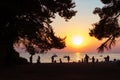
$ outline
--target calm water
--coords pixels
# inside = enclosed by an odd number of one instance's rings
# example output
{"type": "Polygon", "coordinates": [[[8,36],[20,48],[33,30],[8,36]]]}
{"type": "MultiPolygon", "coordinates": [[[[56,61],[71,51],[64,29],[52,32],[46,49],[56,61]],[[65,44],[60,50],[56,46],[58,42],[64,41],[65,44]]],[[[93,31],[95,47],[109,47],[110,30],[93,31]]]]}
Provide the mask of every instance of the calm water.
{"type": "MultiPolygon", "coordinates": [[[[104,61],[104,56],[105,58],[108,54],[110,56],[110,60],[111,60],[115,59],[120,60],[120,53],[47,53],[45,54],[37,54],[33,56],[33,62],[35,63],[37,59],[38,55],[41,57],[40,61],[41,59],[41,63],[50,63],[51,61],[51,56],[56,54],[58,56],[56,57],[55,58],[55,59],[58,63],[60,58],[61,58],[63,62],[67,62],[67,59],[63,57],[66,56],[70,56],[70,62],[77,62],[83,58],[84,58],[85,54],[89,54],[87,55],[91,58],[93,56],[97,59],[99,59],[99,61],[104,61]]],[[[29,62],[29,58],[31,56],[27,53],[21,53],[20,56],[25,58],[28,59],[29,62]]],[[[90,62],[92,61],[90,60],[89,60],[90,62]]]]}

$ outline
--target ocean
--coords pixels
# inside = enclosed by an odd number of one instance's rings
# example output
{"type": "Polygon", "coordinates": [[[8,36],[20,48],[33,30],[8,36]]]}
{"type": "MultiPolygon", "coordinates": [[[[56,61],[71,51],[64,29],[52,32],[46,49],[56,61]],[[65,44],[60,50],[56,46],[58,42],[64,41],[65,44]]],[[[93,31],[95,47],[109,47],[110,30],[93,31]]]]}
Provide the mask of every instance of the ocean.
{"type": "MultiPolygon", "coordinates": [[[[33,63],[36,63],[38,56],[40,56],[40,62],[43,63],[51,63],[51,57],[54,55],[58,56],[54,58],[58,64],[59,63],[61,58],[62,62],[66,62],[65,63],[67,62],[67,58],[64,58],[64,56],[70,56],[70,62],[78,62],[82,60],[84,58],[85,54],[87,54],[89,57],[89,62],[93,61],[91,59],[93,55],[95,57],[95,61],[97,59],[100,61],[98,62],[104,61],[104,57],[108,56],[109,55],[110,56],[110,60],[113,61],[114,59],[119,60],[120,60],[120,53],[85,53],[76,52],[74,53],[49,53],[39,54],[35,54],[33,57],[33,63]]],[[[20,53],[20,56],[26,58],[29,62],[29,57],[30,57],[29,53],[20,53]]]]}

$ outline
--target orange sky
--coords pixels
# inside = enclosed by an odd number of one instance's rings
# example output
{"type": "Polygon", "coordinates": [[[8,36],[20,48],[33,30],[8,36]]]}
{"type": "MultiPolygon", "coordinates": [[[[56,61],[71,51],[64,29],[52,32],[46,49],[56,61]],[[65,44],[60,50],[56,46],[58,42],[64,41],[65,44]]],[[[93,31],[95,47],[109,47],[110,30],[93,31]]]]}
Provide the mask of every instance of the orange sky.
{"type": "MultiPolygon", "coordinates": [[[[76,6],[75,10],[77,10],[78,11],[76,15],[72,19],[67,22],[65,22],[65,20],[57,15],[52,24],[54,30],[57,36],[64,37],[66,36],[67,37],[66,41],[66,45],[67,47],[61,50],[56,50],[52,49],[53,52],[97,52],[97,47],[104,41],[99,41],[93,37],[90,37],[89,34],[89,29],[93,27],[91,25],[96,22],[99,21],[99,17],[96,15],[95,15],[92,13],[95,7],[101,7],[103,6],[101,2],[99,1],[101,0],[73,0],[76,2],[76,6]],[[79,36],[83,38],[83,42],[82,43],[80,46],[77,46],[73,45],[72,40],[74,36],[79,36]]],[[[110,51],[112,52],[119,51],[118,46],[116,47],[115,47],[110,51]]],[[[108,52],[110,52],[109,50],[108,52]]]]}

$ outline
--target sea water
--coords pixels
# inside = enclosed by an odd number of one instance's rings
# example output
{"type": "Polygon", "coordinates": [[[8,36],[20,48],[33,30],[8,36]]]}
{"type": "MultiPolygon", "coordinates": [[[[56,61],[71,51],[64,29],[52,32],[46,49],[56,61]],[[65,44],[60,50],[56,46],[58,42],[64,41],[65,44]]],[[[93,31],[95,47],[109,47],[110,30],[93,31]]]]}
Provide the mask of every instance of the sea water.
{"type": "MultiPolygon", "coordinates": [[[[90,59],[94,56],[96,60],[97,58],[100,62],[103,61],[105,60],[103,59],[107,56],[110,56],[110,60],[113,61],[114,59],[119,60],[120,60],[120,53],[85,53],[76,52],[74,53],[51,53],[37,54],[33,56],[33,61],[35,64],[39,55],[40,57],[40,62],[43,63],[51,63],[51,58],[53,55],[57,55],[58,56],[54,58],[58,64],[59,63],[61,58],[62,62],[66,62],[65,63],[67,62],[67,58],[64,58],[64,56],[70,56],[70,62],[78,62],[83,60],[81,59],[84,59],[85,54],[87,54],[89,57],[89,62],[93,61],[90,59]]],[[[20,56],[26,58],[29,62],[29,57],[30,57],[29,53],[21,53],[20,56]]]]}

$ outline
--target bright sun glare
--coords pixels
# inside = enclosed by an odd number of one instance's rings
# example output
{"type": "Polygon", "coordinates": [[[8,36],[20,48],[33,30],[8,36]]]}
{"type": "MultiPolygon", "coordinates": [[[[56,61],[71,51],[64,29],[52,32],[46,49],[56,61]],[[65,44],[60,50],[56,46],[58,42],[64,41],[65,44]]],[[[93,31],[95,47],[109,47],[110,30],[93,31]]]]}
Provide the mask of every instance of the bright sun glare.
{"type": "Polygon", "coordinates": [[[82,37],[78,36],[73,37],[73,41],[72,39],[73,44],[79,46],[81,43],[82,45],[83,40],[82,37]]]}

